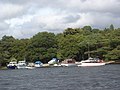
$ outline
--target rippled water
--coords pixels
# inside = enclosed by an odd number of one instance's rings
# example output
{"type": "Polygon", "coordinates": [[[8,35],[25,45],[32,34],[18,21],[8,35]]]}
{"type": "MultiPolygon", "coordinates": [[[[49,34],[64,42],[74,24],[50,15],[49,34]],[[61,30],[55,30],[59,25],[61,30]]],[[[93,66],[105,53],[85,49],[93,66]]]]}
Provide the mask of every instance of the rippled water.
{"type": "Polygon", "coordinates": [[[120,65],[104,65],[106,66],[96,67],[62,67],[42,68],[30,70],[24,70],[26,69],[18,70],[0,70],[0,90],[120,90],[120,65]]]}

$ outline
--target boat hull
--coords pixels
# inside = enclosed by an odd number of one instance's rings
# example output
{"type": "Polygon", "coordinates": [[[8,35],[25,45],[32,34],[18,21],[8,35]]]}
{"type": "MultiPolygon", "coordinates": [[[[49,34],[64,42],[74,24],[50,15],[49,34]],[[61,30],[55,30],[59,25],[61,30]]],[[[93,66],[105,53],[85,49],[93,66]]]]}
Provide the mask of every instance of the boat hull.
{"type": "Polygon", "coordinates": [[[13,61],[9,62],[9,64],[7,66],[8,69],[16,69],[17,67],[17,62],[13,61]]]}
{"type": "Polygon", "coordinates": [[[25,69],[27,66],[25,59],[24,61],[19,61],[17,65],[17,68],[20,69],[25,69]]]}
{"type": "Polygon", "coordinates": [[[61,66],[67,66],[65,67],[74,66],[78,66],[74,63],[69,64],[71,63],[67,64],[61,64],[61,66]]]}
{"type": "Polygon", "coordinates": [[[106,64],[104,63],[81,63],[81,64],[77,66],[102,66],[106,64]]]}
{"type": "Polygon", "coordinates": [[[26,69],[34,69],[36,67],[27,66],[26,69]]]}
{"type": "Polygon", "coordinates": [[[35,64],[35,68],[39,68],[43,66],[39,64],[35,64]]]}
{"type": "Polygon", "coordinates": [[[24,69],[28,67],[26,66],[18,65],[17,68],[20,69],[24,69]]]}
{"type": "Polygon", "coordinates": [[[7,66],[8,69],[16,69],[18,67],[16,66],[7,66]]]}

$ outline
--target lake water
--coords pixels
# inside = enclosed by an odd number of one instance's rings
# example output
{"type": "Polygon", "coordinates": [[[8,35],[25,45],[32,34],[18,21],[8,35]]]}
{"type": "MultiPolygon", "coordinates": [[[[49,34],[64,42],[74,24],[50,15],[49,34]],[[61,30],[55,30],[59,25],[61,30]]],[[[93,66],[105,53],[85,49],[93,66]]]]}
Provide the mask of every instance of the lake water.
{"type": "Polygon", "coordinates": [[[106,66],[96,67],[58,67],[46,68],[42,68],[30,70],[25,69],[19,70],[0,70],[0,90],[120,90],[120,65],[104,65],[106,66]]]}

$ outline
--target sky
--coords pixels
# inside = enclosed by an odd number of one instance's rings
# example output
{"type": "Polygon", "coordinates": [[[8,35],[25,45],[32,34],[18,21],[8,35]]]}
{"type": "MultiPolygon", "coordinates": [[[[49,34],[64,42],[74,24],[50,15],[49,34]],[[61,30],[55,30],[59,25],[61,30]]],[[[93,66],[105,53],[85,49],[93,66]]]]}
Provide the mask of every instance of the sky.
{"type": "Polygon", "coordinates": [[[98,28],[103,29],[110,26],[112,23],[116,28],[120,27],[120,0],[0,0],[0,37],[1,39],[4,35],[11,36],[12,36],[19,39],[26,38],[31,38],[31,37],[39,32],[43,32],[45,31],[55,33],[61,33],[67,28],[81,28],[84,26],[90,25],[91,26],[94,28],[98,28]]]}

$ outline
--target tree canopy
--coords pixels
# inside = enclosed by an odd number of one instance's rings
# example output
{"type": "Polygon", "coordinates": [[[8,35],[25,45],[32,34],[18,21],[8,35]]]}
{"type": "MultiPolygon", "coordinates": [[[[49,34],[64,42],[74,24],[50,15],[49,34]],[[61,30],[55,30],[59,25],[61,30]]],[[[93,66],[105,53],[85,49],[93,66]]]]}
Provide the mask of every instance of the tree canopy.
{"type": "Polygon", "coordinates": [[[55,57],[61,60],[63,60],[67,58],[73,58],[77,60],[77,61],[81,61],[83,59],[87,59],[89,54],[92,57],[99,57],[105,60],[120,60],[120,28],[116,29],[113,28],[115,27],[111,24],[109,28],[102,30],[96,29],[92,29],[92,27],[90,26],[85,26],[82,28],[69,28],[65,29],[63,33],[56,34],[52,33],[44,32],[40,32],[35,35],[32,38],[28,39],[15,39],[14,37],[10,36],[3,36],[1,40],[0,41],[0,62],[2,65],[6,65],[11,59],[12,58],[16,59],[17,61],[22,60],[23,60],[25,57],[28,62],[34,62],[39,59],[41,62],[46,63],[51,59],[55,57]]]}

